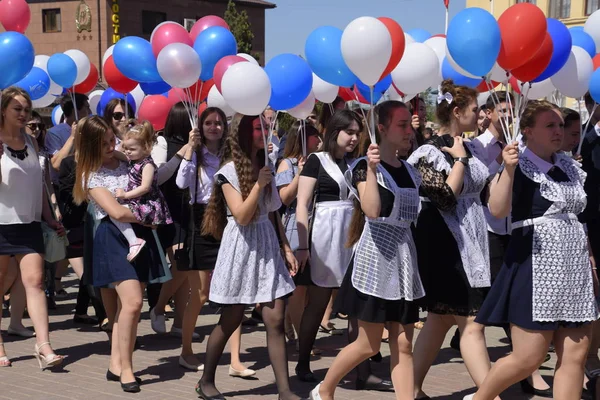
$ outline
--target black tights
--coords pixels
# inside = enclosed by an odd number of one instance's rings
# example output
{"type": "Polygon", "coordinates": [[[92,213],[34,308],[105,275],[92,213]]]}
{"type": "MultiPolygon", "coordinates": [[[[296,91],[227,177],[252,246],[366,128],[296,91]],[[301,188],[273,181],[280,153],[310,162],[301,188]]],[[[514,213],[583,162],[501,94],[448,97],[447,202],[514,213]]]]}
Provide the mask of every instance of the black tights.
{"type": "Polygon", "coordinates": [[[93,307],[95,311],[96,316],[101,324],[106,315],[102,302],[99,296],[94,292],[94,288],[89,285],[85,285],[80,279],[75,311],[75,315],[87,315],[88,306],[91,301],[93,307]]]}
{"type": "MultiPolygon", "coordinates": [[[[299,399],[290,392],[287,356],[285,341],[284,327],[285,303],[284,299],[278,299],[268,303],[263,303],[261,308],[263,320],[267,335],[267,346],[270,360],[274,373],[280,399],[299,399]]],[[[231,305],[223,308],[221,316],[217,325],[213,330],[208,340],[206,351],[203,376],[198,383],[206,396],[215,396],[220,394],[215,385],[215,373],[226,344],[230,337],[240,324],[244,314],[245,305],[231,305]]]]}
{"type": "Polygon", "coordinates": [[[310,372],[310,358],[317,334],[332,293],[332,289],[309,285],[307,292],[308,302],[303,313],[298,335],[299,341],[299,353],[298,362],[296,368],[296,373],[303,374],[310,372]]]}

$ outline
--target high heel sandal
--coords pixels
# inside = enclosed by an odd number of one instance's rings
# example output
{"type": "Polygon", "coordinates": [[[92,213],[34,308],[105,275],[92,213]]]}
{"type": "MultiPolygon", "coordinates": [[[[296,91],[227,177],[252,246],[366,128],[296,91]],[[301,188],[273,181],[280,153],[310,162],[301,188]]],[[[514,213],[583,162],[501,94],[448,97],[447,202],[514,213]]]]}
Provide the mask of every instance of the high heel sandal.
{"type": "MultiPolygon", "coordinates": [[[[8,356],[5,355],[0,357],[0,367],[10,367],[13,365],[8,357],[8,356]]],[[[0,348],[1,346],[4,350],[4,343],[0,343],[0,348]]]]}
{"type": "Polygon", "coordinates": [[[45,342],[38,345],[36,344],[34,347],[35,350],[34,355],[38,362],[41,369],[43,370],[46,368],[51,368],[62,364],[64,357],[52,353],[46,356],[45,356],[39,352],[42,347],[47,345],[50,346],[50,342],[45,342]]]}

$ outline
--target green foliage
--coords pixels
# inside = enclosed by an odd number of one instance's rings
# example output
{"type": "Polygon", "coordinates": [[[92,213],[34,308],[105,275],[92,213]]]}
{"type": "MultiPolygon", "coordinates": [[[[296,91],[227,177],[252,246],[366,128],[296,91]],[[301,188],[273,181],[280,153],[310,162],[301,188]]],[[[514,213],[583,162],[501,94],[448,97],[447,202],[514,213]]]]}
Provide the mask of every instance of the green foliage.
{"type": "Polygon", "coordinates": [[[229,0],[224,16],[224,19],[229,26],[232,33],[236,39],[238,47],[238,52],[243,53],[252,54],[252,43],[254,36],[247,12],[244,10],[239,13],[233,0],[229,0]]]}

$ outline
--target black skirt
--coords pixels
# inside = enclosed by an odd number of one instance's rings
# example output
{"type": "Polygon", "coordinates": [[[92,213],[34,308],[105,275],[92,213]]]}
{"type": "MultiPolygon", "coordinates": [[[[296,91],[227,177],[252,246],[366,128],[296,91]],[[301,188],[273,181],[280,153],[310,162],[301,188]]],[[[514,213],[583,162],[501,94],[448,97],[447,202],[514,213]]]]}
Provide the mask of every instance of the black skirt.
{"type": "Polygon", "coordinates": [[[340,288],[334,304],[334,311],[340,313],[345,314],[352,318],[371,323],[397,322],[403,325],[408,325],[413,324],[419,321],[419,306],[416,302],[408,301],[404,299],[396,300],[388,300],[365,294],[355,289],[351,280],[354,260],[352,260],[340,288]]]}
{"type": "Polygon", "coordinates": [[[205,270],[214,270],[220,246],[220,241],[211,236],[206,236],[201,234],[202,223],[206,209],[206,204],[194,204],[192,214],[193,218],[190,218],[190,226],[188,231],[194,233],[189,238],[186,243],[189,253],[189,263],[177,263],[178,270],[182,271],[205,270]]]}
{"type": "Polygon", "coordinates": [[[5,255],[36,254],[44,254],[45,249],[42,231],[40,222],[34,222],[25,224],[16,224],[0,225],[0,255],[5,255]]]}

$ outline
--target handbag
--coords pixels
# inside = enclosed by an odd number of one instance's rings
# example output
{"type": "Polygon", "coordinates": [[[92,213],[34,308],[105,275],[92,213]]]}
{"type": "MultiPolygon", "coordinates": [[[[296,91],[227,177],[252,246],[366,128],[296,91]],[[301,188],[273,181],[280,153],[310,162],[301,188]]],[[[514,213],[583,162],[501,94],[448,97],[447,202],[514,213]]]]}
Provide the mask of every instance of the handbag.
{"type": "MultiPolygon", "coordinates": [[[[195,235],[195,218],[194,207],[197,197],[197,187],[198,183],[196,181],[196,187],[192,196],[192,205],[188,204],[190,211],[190,222],[191,228],[186,228],[187,231],[191,231],[191,240],[186,240],[182,247],[178,248],[174,253],[174,258],[177,263],[178,269],[186,270],[190,269],[191,264],[194,259],[195,235]]],[[[198,158],[197,156],[195,170],[194,179],[198,180],[198,158]]],[[[179,239],[178,243],[181,244],[182,240],[183,226],[180,226],[179,239]]],[[[185,200],[185,195],[182,199],[182,214],[184,214],[185,200]]],[[[184,215],[182,215],[181,222],[184,220],[184,215]]]]}
{"type": "MultiPolygon", "coordinates": [[[[60,237],[57,232],[46,223],[42,221],[41,225],[44,242],[45,251],[44,252],[44,258],[47,262],[52,263],[65,259],[67,254],[66,249],[69,244],[69,242],[66,235],[60,237]]],[[[50,194],[46,182],[44,182],[44,187],[46,191],[48,201],[50,201],[50,194]]],[[[56,221],[56,215],[54,209],[50,203],[50,205],[53,217],[56,221]]]]}

